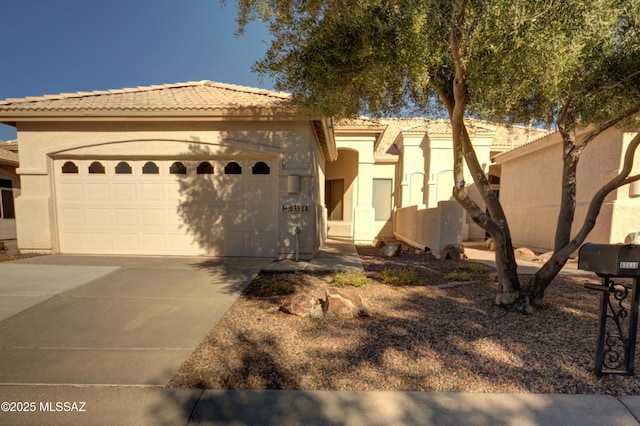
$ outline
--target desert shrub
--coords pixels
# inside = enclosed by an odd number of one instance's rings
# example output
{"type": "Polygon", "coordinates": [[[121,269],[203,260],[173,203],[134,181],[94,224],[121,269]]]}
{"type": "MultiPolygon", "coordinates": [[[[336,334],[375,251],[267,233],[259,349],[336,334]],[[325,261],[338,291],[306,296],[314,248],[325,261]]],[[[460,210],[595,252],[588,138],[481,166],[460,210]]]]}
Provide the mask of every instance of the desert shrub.
{"type": "Polygon", "coordinates": [[[469,272],[463,271],[465,272],[453,272],[446,274],[444,278],[448,280],[449,281],[470,281],[471,279],[471,275],[469,272]]]}
{"type": "Polygon", "coordinates": [[[275,295],[281,295],[290,294],[295,292],[295,287],[290,283],[284,280],[274,277],[268,285],[264,289],[268,293],[275,295]]]}
{"type": "Polygon", "coordinates": [[[414,268],[389,268],[383,270],[380,274],[380,278],[384,283],[395,286],[420,286],[424,285],[424,281],[420,280],[416,271],[414,268]]]}
{"type": "Polygon", "coordinates": [[[458,270],[467,271],[473,273],[484,273],[489,271],[489,267],[483,263],[475,262],[465,261],[459,263],[457,268],[458,270]]]}
{"type": "Polygon", "coordinates": [[[367,277],[365,273],[361,271],[348,271],[344,272],[340,272],[334,275],[331,281],[331,285],[335,287],[343,287],[348,286],[361,287],[369,284],[371,280],[367,277]]]}

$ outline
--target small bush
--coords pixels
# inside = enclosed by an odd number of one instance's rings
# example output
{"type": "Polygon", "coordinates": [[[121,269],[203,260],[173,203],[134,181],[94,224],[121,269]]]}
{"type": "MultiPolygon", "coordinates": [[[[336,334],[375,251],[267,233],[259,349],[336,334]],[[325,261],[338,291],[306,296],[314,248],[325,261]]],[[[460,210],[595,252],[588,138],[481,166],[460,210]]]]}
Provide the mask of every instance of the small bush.
{"type": "Polygon", "coordinates": [[[489,271],[489,267],[487,265],[477,262],[473,262],[465,261],[459,263],[457,269],[460,270],[464,271],[468,271],[472,273],[484,273],[489,271]]]}
{"type": "Polygon", "coordinates": [[[290,283],[284,280],[279,280],[274,277],[265,289],[265,292],[274,295],[281,295],[290,294],[295,292],[295,287],[290,283]]]}
{"type": "Polygon", "coordinates": [[[337,287],[343,287],[348,286],[361,287],[369,284],[371,280],[366,276],[364,272],[360,271],[349,271],[345,272],[340,272],[333,276],[331,282],[332,286],[337,287]]]}
{"type": "Polygon", "coordinates": [[[449,281],[470,281],[471,279],[471,275],[470,273],[465,271],[466,272],[453,272],[446,274],[444,278],[448,280],[449,281]]]}
{"type": "Polygon", "coordinates": [[[380,274],[380,277],[383,282],[390,285],[397,286],[420,286],[424,285],[424,281],[420,280],[415,269],[411,268],[392,268],[383,270],[380,274]]]}

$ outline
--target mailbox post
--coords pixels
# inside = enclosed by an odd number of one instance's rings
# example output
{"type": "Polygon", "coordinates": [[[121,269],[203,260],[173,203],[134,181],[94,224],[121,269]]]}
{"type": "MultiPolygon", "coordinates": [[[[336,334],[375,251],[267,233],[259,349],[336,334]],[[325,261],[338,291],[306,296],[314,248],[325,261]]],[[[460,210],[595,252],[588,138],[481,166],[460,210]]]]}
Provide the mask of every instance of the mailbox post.
{"type": "Polygon", "coordinates": [[[638,307],[640,295],[637,284],[640,277],[640,245],[585,244],[580,248],[578,267],[580,269],[595,272],[602,280],[602,285],[584,284],[587,289],[601,291],[599,323],[599,333],[595,357],[595,373],[599,378],[603,375],[633,375],[637,332],[638,312],[638,307]],[[632,278],[634,283],[628,284],[613,280],[613,278],[632,278]],[[630,306],[625,302],[631,295],[630,306]]]}

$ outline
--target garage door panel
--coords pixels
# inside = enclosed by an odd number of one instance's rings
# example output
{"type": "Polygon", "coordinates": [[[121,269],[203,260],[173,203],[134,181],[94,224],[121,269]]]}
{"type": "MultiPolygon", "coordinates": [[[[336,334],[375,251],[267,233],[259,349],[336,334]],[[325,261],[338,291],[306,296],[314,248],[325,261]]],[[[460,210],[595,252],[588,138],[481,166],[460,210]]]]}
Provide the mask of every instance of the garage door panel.
{"type": "Polygon", "coordinates": [[[58,187],[58,197],[70,203],[77,202],[84,202],[84,195],[83,190],[85,186],[80,183],[68,183],[60,183],[58,187]]]}
{"type": "Polygon", "coordinates": [[[114,222],[116,227],[138,227],[138,210],[134,208],[124,208],[116,207],[113,208],[114,216],[114,222]]]}
{"type": "Polygon", "coordinates": [[[105,227],[109,228],[112,226],[111,219],[111,210],[107,208],[91,208],[87,210],[87,224],[90,226],[105,227]]]}
{"type": "Polygon", "coordinates": [[[89,174],[86,166],[94,160],[75,161],[80,173],[62,174],[60,170],[66,160],[56,160],[56,197],[60,250],[64,253],[177,255],[275,256],[276,226],[275,199],[276,177],[272,175],[257,178],[251,174],[252,161],[240,161],[243,175],[224,175],[224,166],[228,161],[211,161],[214,167],[214,175],[197,175],[195,166],[187,163],[187,175],[173,175],[169,173],[171,162],[154,160],[159,169],[159,174],[143,174],[142,169],[147,160],[100,160],[107,170],[106,174],[89,174]],[[116,165],[121,161],[128,161],[133,173],[115,173],[116,165]]]}
{"type": "Polygon", "coordinates": [[[64,207],[59,209],[60,211],[60,224],[66,228],[72,228],[74,227],[85,228],[87,224],[86,218],[85,209],[80,207],[64,207]]]}
{"type": "Polygon", "coordinates": [[[110,199],[110,185],[107,183],[86,183],[86,197],[89,202],[108,202],[110,199]]]}
{"type": "Polygon", "coordinates": [[[113,183],[113,197],[114,201],[119,202],[136,202],[137,198],[136,183],[133,182],[129,183],[113,183]]]}

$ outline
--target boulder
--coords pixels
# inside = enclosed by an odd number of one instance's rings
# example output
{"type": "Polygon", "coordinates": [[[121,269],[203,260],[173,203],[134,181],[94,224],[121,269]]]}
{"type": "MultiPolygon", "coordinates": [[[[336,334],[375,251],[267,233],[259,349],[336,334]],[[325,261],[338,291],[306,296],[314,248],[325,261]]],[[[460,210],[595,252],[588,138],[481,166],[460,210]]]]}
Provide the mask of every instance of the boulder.
{"type": "Polygon", "coordinates": [[[518,248],[514,250],[515,257],[518,259],[527,260],[533,260],[537,259],[537,255],[531,249],[524,247],[520,248],[518,248]]]}
{"type": "Polygon", "coordinates": [[[401,252],[402,248],[400,243],[391,243],[384,246],[381,251],[382,255],[386,257],[393,257],[398,256],[401,252]]]}
{"type": "Polygon", "coordinates": [[[363,316],[369,316],[369,312],[365,307],[360,295],[354,294],[348,294],[335,288],[328,288],[325,293],[326,297],[325,301],[323,303],[323,311],[325,316],[329,318],[348,319],[363,316]]]}
{"type": "Polygon", "coordinates": [[[325,290],[325,299],[319,299],[307,294],[303,294],[291,296],[284,300],[280,308],[282,312],[303,317],[319,318],[323,317],[339,319],[347,319],[370,315],[361,298],[358,294],[351,294],[346,291],[333,288],[329,288],[325,290]]]}
{"type": "Polygon", "coordinates": [[[460,260],[466,258],[464,254],[464,249],[462,245],[456,244],[449,244],[445,245],[440,256],[440,260],[460,260]]]}
{"type": "Polygon", "coordinates": [[[386,245],[385,241],[379,238],[375,238],[371,244],[373,248],[381,248],[386,245]]]}
{"type": "Polygon", "coordinates": [[[309,316],[314,317],[323,317],[323,301],[308,294],[300,294],[291,296],[285,299],[280,307],[280,311],[289,314],[305,317],[309,316]]]}

